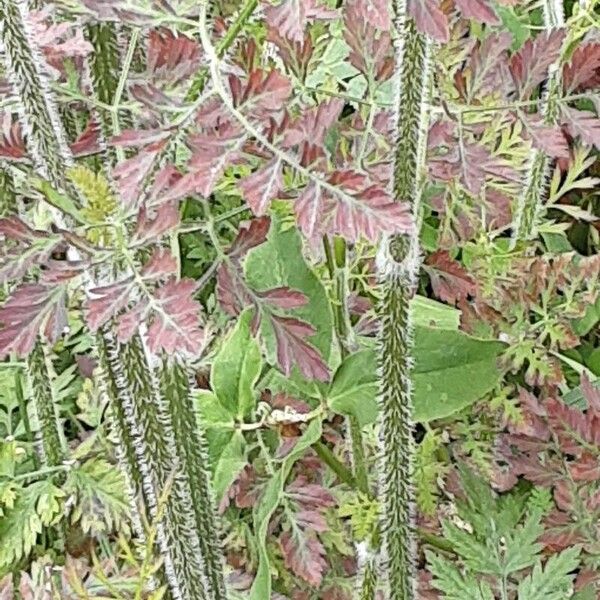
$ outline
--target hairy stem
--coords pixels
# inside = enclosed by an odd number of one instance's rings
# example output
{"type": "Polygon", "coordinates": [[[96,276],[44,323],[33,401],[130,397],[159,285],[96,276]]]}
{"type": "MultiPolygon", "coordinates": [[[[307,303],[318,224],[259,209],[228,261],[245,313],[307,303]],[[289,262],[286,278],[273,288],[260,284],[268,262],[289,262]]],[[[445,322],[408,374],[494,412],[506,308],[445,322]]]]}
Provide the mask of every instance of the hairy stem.
{"type": "Polygon", "coordinates": [[[377,571],[376,556],[371,555],[365,558],[364,564],[361,569],[360,586],[359,585],[358,596],[359,600],[375,600],[377,589],[377,571]]]}
{"type": "Polygon", "coordinates": [[[3,217],[16,214],[18,211],[17,196],[15,191],[13,178],[8,168],[8,166],[0,162],[0,217],[3,217]]]}
{"type": "Polygon", "coordinates": [[[381,451],[379,470],[381,502],[381,531],[383,535],[383,562],[387,597],[391,600],[414,600],[416,596],[416,541],[414,507],[415,502],[413,484],[415,444],[413,430],[412,386],[411,379],[413,336],[409,307],[416,290],[420,265],[419,242],[419,221],[430,93],[430,43],[417,29],[412,19],[407,16],[406,1],[398,0],[396,4],[396,63],[397,73],[395,161],[393,183],[393,192],[397,201],[411,202],[415,226],[411,236],[395,236],[382,241],[377,258],[380,292],[379,314],[380,318],[379,352],[380,384],[379,402],[380,408],[379,430],[381,451]]]}
{"type": "Polygon", "coordinates": [[[51,383],[52,377],[49,354],[44,345],[39,340],[35,345],[28,361],[28,371],[30,386],[38,421],[40,445],[40,454],[42,458],[42,464],[47,467],[53,467],[61,464],[64,458],[64,452],[65,446],[56,410],[56,403],[51,383]]]}
{"type": "Polygon", "coordinates": [[[58,112],[51,98],[48,80],[40,52],[34,40],[34,35],[28,21],[28,7],[25,0],[0,0],[0,37],[3,43],[7,74],[15,94],[19,97],[19,113],[26,138],[30,156],[40,174],[51,181],[62,181],[65,164],[69,165],[72,161],[58,112]]]}
{"type": "Polygon", "coordinates": [[[212,600],[204,573],[203,558],[193,516],[191,492],[188,480],[182,472],[182,465],[177,455],[172,422],[164,400],[159,394],[157,381],[149,363],[141,337],[137,335],[124,346],[118,343],[107,329],[103,335],[106,352],[106,362],[115,387],[118,391],[115,399],[120,405],[117,410],[123,415],[135,454],[145,501],[151,517],[156,519],[158,508],[158,498],[169,487],[169,497],[164,509],[164,517],[159,521],[158,540],[170,591],[175,600],[212,600]]]}
{"type": "MultiPolygon", "coordinates": [[[[348,289],[346,267],[346,244],[342,238],[335,238],[332,244],[326,235],[323,240],[329,275],[334,285],[335,301],[335,327],[342,359],[348,355],[352,342],[350,338],[352,331],[347,304],[348,289]]],[[[365,453],[360,425],[356,418],[349,416],[347,420],[349,434],[351,442],[351,453],[353,464],[354,477],[359,488],[364,494],[369,494],[369,484],[365,453]]]]}
{"type": "Polygon", "coordinates": [[[191,375],[180,359],[169,360],[165,357],[160,372],[160,383],[162,394],[168,404],[174,435],[174,442],[179,459],[182,476],[188,479],[196,525],[203,559],[204,575],[210,587],[210,598],[216,600],[226,600],[226,591],[223,573],[223,562],[218,525],[211,482],[211,475],[205,435],[198,421],[191,396],[191,375]]]}
{"type": "MultiPolygon", "coordinates": [[[[551,160],[543,150],[532,149],[523,190],[516,203],[511,242],[512,249],[520,241],[532,239],[536,236],[538,222],[542,211],[547,190],[550,173],[551,160]]],[[[544,93],[540,107],[544,123],[551,126],[556,120],[559,111],[560,85],[560,69],[561,57],[549,69],[547,86],[544,93]]],[[[564,22],[564,15],[562,1],[556,0],[544,0],[543,6],[544,22],[545,27],[549,30],[562,26],[564,22]]]]}

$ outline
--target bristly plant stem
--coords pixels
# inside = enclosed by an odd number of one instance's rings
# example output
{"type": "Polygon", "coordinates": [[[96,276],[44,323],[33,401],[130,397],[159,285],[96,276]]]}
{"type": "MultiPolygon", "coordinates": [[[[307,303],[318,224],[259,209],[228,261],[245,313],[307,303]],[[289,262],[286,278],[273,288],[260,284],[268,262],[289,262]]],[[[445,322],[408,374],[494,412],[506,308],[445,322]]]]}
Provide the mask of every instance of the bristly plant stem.
{"type": "Polygon", "coordinates": [[[361,577],[358,595],[358,600],[375,600],[377,589],[377,558],[374,554],[370,554],[364,559],[364,563],[361,568],[361,577]]]}
{"type": "MultiPolygon", "coordinates": [[[[515,214],[512,228],[511,249],[515,247],[518,242],[536,237],[538,222],[542,211],[548,184],[551,160],[543,150],[532,149],[523,189],[515,207],[515,214]]],[[[550,66],[547,84],[540,106],[543,120],[546,125],[552,125],[558,117],[560,89],[560,67],[562,56],[559,56],[556,62],[550,66]]],[[[562,0],[543,0],[544,26],[548,31],[564,25],[564,16],[562,0]]]]}
{"type": "Polygon", "coordinates": [[[223,562],[218,523],[211,482],[211,474],[205,434],[195,412],[191,395],[192,385],[192,376],[184,362],[179,358],[164,356],[159,374],[161,392],[167,403],[171,417],[176,451],[183,476],[188,479],[195,520],[203,561],[204,576],[210,587],[210,600],[226,600],[226,590],[223,573],[223,562]]]}
{"type": "Polygon", "coordinates": [[[55,467],[62,463],[65,453],[65,444],[62,436],[57,413],[57,408],[52,387],[52,372],[49,351],[42,342],[38,340],[28,360],[28,370],[31,391],[38,420],[42,464],[47,467],[55,467]]]}
{"type": "Polygon", "coordinates": [[[165,399],[161,396],[157,380],[148,362],[147,354],[140,336],[136,334],[128,344],[120,345],[109,330],[105,330],[103,337],[105,352],[104,359],[111,379],[118,392],[114,398],[119,404],[118,410],[123,414],[126,428],[130,435],[145,501],[151,517],[156,519],[158,508],[158,499],[168,486],[170,490],[157,536],[170,591],[175,600],[212,600],[222,597],[211,594],[211,588],[204,576],[203,558],[193,517],[192,500],[188,479],[181,474],[181,464],[177,454],[173,429],[165,399]]]}
{"type": "MultiPolygon", "coordinates": [[[[347,302],[348,291],[346,266],[347,256],[346,242],[341,238],[333,238],[333,244],[326,235],[323,241],[329,275],[334,286],[335,300],[335,326],[341,358],[344,359],[350,352],[352,328],[349,318],[347,302]]],[[[356,418],[349,416],[347,420],[349,434],[351,442],[351,451],[354,474],[359,490],[369,495],[369,480],[361,428],[356,418]]]]}
{"type": "MultiPolygon", "coordinates": [[[[55,182],[62,181],[64,161],[70,161],[69,152],[57,110],[49,94],[49,86],[39,50],[34,42],[34,36],[28,21],[28,6],[24,0],[0,0],[0,35],[2,39],[7,74],[14,92],[19,98],[19,115],[26,138],[29,153],[39,174],[55,182]]],[[[44,466],[57,466],[64,457],[64,445],[53,391],[50,364],[51,349],[47,348],[43,340],[39,339],[27,360],[27,368],[33,402],[37,416],[41,442],[40,452],[44,466]]],[[[4,179],[5,185],[12,186],[12,181],[4,179]]],[[[16,209],[16,202],[12,202],[12,208],[16,209]]]]}
{"type": "Polygon", "coordinates": [[[396,89],[395,108],[396,129],[393,180],[393,191],[396,201],[410,202],[415,228],[410,236],[393,236],[382,241],[377,257],[380,294],[379,314],[380,320],[379,351],[380,382],[379,405],[379,429],[381,452],[379,471],[381,522],[383,545],[382,565],[385,577],[386,597],[390,600],[414,600],[416,596],[416,527],[414,511],[415,500],[413,486],[415,445],[413,430],[412,384],[411,380],[413,335],[410,314],[410,302],[416,292],[420,265],[419,228],[431,83],[430,62],[431,44],[416,28],[414,21],[407,15],[407,0],[397,0],[395,4],[396,89]]]}
{"type": "Polygon", "coordinates": [[[3,44],[8,77],[15,93],[19,98],[19,114],[27,142],[30,156],[40,174],[51,181],[62,180],[65,165],[72,162],[58,112],[51,99],[49,82],[43,67],[42,58],[35,42],[33,32],[28,22],[28,7],[25,0],[0,0],[0,32],[3,44]]]}

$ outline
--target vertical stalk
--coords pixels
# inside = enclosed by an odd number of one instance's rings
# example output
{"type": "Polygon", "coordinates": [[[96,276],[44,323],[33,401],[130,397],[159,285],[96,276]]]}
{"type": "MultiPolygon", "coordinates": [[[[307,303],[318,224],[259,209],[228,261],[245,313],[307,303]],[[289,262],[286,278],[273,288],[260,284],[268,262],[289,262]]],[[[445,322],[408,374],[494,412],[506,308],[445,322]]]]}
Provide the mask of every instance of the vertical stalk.
{"type": "Polygon", "coordinates": [[[379,400],[380,410],[379,433],[382,452],[379,466],[381,505],[381,529],[383,536],[383,568],[385,576],[386,596],[390,600],[414,600],[416,596],[416,547],[413,480],[415,445],[413,430],[412,386],[411,379],[413,335],[410,313],[410,302],[416,292],[420,266],[419,227],[431,82],[430,75],[431,44],[416,28],[414,21],[407,14],[407,0],[396,0],[396,37],[395,42],[397,83],[395,103],[396,132],[393,180],[393,192],[397,201],[411,202],[415,226],[411,236],[395,236],[383,240],[378,251],[377,262],[380,292],[379,314],[380,318],[379,351],[380,385],[379,400]]]}
{"type": "MultiPolygon", "coordinates": [[[[119,51],[117,32],[113,23],[99,23],[88,25],[87,30],[87,36],[94,49],[89,61],[91,80],[95,96],[103,104],[111,106],[118,83],[119,51]]],[[[103,138],[103,144],[112,134],[112,124],[111,115],[107,115],[105,109],[98,109],[98,118],[103,138]]],[[[114,149],[106,147],[104,151],[108,163],[114,165],[116,161],[116,153],[114,149]]]]}
{"type": "Polygon", "coordinates": [[[128,427],[124,404],[119,395],[120,390],[118,384],[120,372],[117,365],[111,362],[109,356],[109,348],[106,343],[106,339],[110,339],[110,327],[105,327],[101,335],[97,335],[95,341],[95,347],[98,358],[100,374],[99,379],[101,393],[105,394],[109,402],[109,423],[116,450],[117,459],[120,467],[124,474],[130,505],[133,532],[137,537],[140,544],[145,545],[146,538],[140,511],[140,505],[143,497],[142,476],[137,461],[134,440],[128,427]]]}
{"type": "Polygon", "coordinates": [[[19,97],[18,111],[27,141],[29,154],[39,174],[51,181],[62,181],[64,174],[64,167],[72,162],[58,112],[51,98],[49,83],[43,65],[43,61],[28,20],[28,8],[26,0],[0,0],[0,35],[3,43],[7,74],[15,94],[19,97]]]}
{"type": "MultiPolygon", "coordinates": [[[[61,167],[62,161],[70,158],[57,110],[49,94],[49,86],[39,51],[34,42],[33,33],[27,20],[28,6],[24,0],[0,0],[0,36],[3,42],[6,71],[13,90],[19,99],[18,112],[27,142],[28,152],[34,163],[37,172],[53,181],[61,181],[63,175],[61,167]]],[[[50,350],[40,338],[27,360],[27,368],[31,391],[38,422],[41,443],[40,452],[44,466],[54,466],[59,465],[64,456],[64,447],[51,380],[50,350]]],[[[16,197],[10,198],[14,193],[9,173],[3,175],[3,187],[9,192],[10,209],[16,210],[16,197]]]]}
{"type": "Polygon", "coordinates": [[[18,211],[17,197],[14,185],[13,177],[9,170],[7,165],[0,161],[0,217],[3,217],[16,214],[18,211]]]}
{"type": "Polygon", "coordinates": [[[376,557],[372,555],[365,557],[365,563],[361,570],[362,578],[360,582],[359,595],[359,600],[376,600],[377,584],[377,578],[376,557]]]}
{"type": "Polygon", "coordinates": [[[191,375],[183,362],[177,358],[170,360],[165,356],[162,363],[159,378],[162,396],[165,398],[172,421],[176,451],[179,458],[182,476],[188,479],[196,525],[203,559],[204,575],[210,587],[211,600],[226,600],[226,589],[223,574],[223,563],[218,524],[211,482],[211,475],[205,434],[197,418],[191,396],[191,375]]]}
{"type": "MultiPolygon", "coordinates": [[[[551,161],[544,151],[532,149],[529,160],[526,178],[522,192],[516,203],[514,221],[512,229],[511,247],[514,248],[519,241],[533,239],[536,235],[537,224],[544,204],[550,173],[551,161]]],[[[560,74],[561,56],[549,69],[548,80],[541,105],[541,111],[544,123],[550,125],[555,122],[559,111],[558,98],[560,94],[560,74]]],[[[547,31],[564,25],[564,13],[562,0],[544,0],[543,6],[544,24],[547,31]]]]}
{"type": "MultiPolygon", "coordinates": [[[[23,424],[26,438],[29,443],[33,443],[34,439],[31,427],[23,386],[24,372],[21,368],[15,370],[15,377],[14,381],[15,391],[18,401],[21,420],[23,424]]],[[[37,470],[40,468],[40,457],[38,451],[33,451],[33,461],[34,469],[37,470]]]]}
{"type": "Polygon", "coordinates": [[[137,335],[125,345],[120,345],[114,338],[111,331],[107,329],[104,333],[105,360],[114,385],[118,392],[115,399],[118,404],[117,410],[122,416],[131,440],[145,500],[151,517],[156,519],[158,508],[158,497],[169,487],[169,498],[164,508],[164,515],[158,524],[157,538],[164,564],[167,581],[174,600],[212,600],[208,583],[204,577],[204,562],[193,518],[191,493],[188,480],[182,472],[182,464],[177,456],[173,430],[166,405],[158,390],[158,385],[149,363],[141,337],[137,335]]]}
{"type": "MultiPolygon", "coordinates": [[[[350,338],[352,331],[347,304],[348,292],[346,265],[346,242],[341,238],[333,238],[333,250],[330,240],[325,236],[323,240],[329,274],[334,285],[335,295],[335,311],[334,318],[341,358],[343,359],[348,355],[352,342],[350,338]]],[[[354,478],[360,491],[366,494],[370,493],[367,467],[361,428],[359,422],[355,417],[349,416],[347,420],[348,429],[351,445],[351,454],[354,478]]]]}
{"type": "Polygon", "coordinates": [[[28,371],[30,386],[38,421],[40,445],[40,453],[44,467],[53,467],[61,464],[64,457],[65,446],[56,410],[56,403],[51,382],[52,380],[51,358],[45,345],[38,341],[28,359],[28,371]]]}

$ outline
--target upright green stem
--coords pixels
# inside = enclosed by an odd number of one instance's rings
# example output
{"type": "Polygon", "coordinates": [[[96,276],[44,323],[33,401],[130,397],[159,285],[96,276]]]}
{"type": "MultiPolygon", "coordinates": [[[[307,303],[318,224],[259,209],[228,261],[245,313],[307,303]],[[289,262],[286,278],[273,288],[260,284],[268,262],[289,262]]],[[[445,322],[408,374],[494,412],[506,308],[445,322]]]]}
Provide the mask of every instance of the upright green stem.
{"type": "Polygon", "coordinates": [[[28,20],[28,8],[26,0],[0,0],[0,36],[3,42],[7,73],[15,93],[20,99],[18,109],[26,139],[30,156],[40,174],[51,181],[59,181],[63,179],[65,165],[72,162],[58,112],[51,99],[48,77],[43,66],[43,61],[28,20]]]}
{"type": "Polygon", "coordinates": [[[211,474],[205,435],[195,412],[191,392],[191,374],[180,359],[164,357],[161,367],[159,377],[162,395],[167,403],[172,422],[174,441],[182,475],[187,478],[191,492],[191,496],[203,562],[204,575],[210,587],[210,600],[226,600],[226,589],[223,574],[223,561],[216,513],[211,481],[211,474]]]}
{"type": "MultiPolygon", "coordinates": [[[[69,164],[70,154],[58,113],[49,93],[49,84],[39,49],[35,42],[33,32],[28,21],[28,4],[23,0],[0,0],[0,35],[3,43],[6,72],[14,92],[19,98],[18,110],[21,123],[26,136],[27,149],[38,173],[54,182],[62,181],[65,161],[69,164]]],[[[42,463],[47,466],[56,466],[63,460],[65,447],[52,386],[51,349],[40,339],[27,359],[30,387],[40,430],[42,463]]],[[[3,176],[4,186],[9,186],[8,191],[12,196],[12,181],[3,176]]],[[[16,209],[16,203],[13,197],[11,209],[16,209]]]]}
{"type": "MultiPolygon", "coordinates": [[[[114,95],[118,85],[119,53],[117,34],[113,23],[90,24],[87,28],[87,36],[94,49],[89,60],[90,73],[95,96],[99,102],[112,107],[114,95]]],[[[103,110],[99,110],[99,121],[104,138],[108,139],[112,134],[112,114],[119,110],[114,108],[109,114],[103,110]]],[[[107,148],[108,162],[112,164],[116,162],[116,150],[107,148]]]]}
{"type": "Polygon", "coordinates": [[[210,585],[204,576],[204,561],[193,516],[192,499],[188,480],[182,473],[182,461],[177,455],[174,432],[168,409],[158,389],[158,383],[149,363],[141,337],[137,334],[128,344],[120,345],[109,330],[105,330],[103,337],[106,364],[114,386],[118,391],[115,397],[119,412],[123,415],[126,429],[129,433],[145,501],[151,517],[157,519],[158,499],[165,489],[169,488],[169,497],[164,508],[163,518],[159,520],[157,537],[171,594],[175,600],[212,600],[220,597],[212,595],[210,585]]]}
{"type": "Polygon", "coordinates": [[[52,378],[52,371],[48,351],[39,340],[34,347],[28,361],[28,372],[30,381],[31,393],[33,398],[38,420],[41,445],[42,464],[50,468],[61,464],[64,458],[65,446],[56,410],[56,402],[51,384],[52,378]]]}
{"type": "Polygon", "coordinates": [[[396,112],[395,162],[393,174],[393,192],[397,201],[410,202],[415,228],[410,236],[393,236],[382,241],[377,258],[380,293],[379,315],[380,319],[379,354],[380,380],[379,406],[379,429],[381,452],[379,475],[381,503],[381,531],[383,535],[383,562],[387,599],[392,600],[414,600],[416,596],[416,527],[414,511],[415,501],[413,485],[415,445],[413,433],[412,383],[411,379],[413,335],[410,313],[410,302],[416,292],[420,265],[419,228],[431,81],[430,76],[430,43],[416,28],[414,21],[407,14],[406,0],[396,0],[396,63],[397,91],[395,100],[396,112]]]}
{"type": "MultiPolygon", "coordinates": [[[[343,359],[349,354],[351,343],[352,327],[350,322],[347,301],[348,295],[346,255],[347,254],[345,241],[341,238],[333,238],[333,250],[330,240],[325,236],[323,240],[329,274],[334,285],[335,299],[335,324],[341,358],[343,359]]],[[[359,423],[355,417],[349,416],[347,420],[351,446],[354,476],[359,489],[365,494],[369,494],[369,480],[361,428],[359,423]]]]}
{"type": "Polygon", "coordinates": [[[0,161],[0,217],[3,217],[16,214],[18,211],[17,197],[12,176],[7,165],[0,161]]]}
{"type": "Polygon", "coordinates": [[[362,578],[360,583],[358,600],[376,600],[377,584],[377,571],[376,556],[370,555],[365,558],[365,563],[361,569],[362,578]]]}
{"type": "MultiPolygon", "coordinates": [[[[551,160],[543,150],[532,149],[523,190],[516,203],[514,220],[512,229],[511,248],[514,248],[519,241],[528,240],[535,237],[538,223],[545,199],[550,172],[551,160]]],[[[550,66],[547,86],[540,106],[544,123],[548,125],[554,124],[559,113],[560,85],[560,66],[562,58],[560,56],[556,63],[550,66]]],[[[544,0],[543,6],[544,24],[549,31],[564,24],[564,16],[562,0],[544,0]]]]}
{"type": "MultiPolygon", "coordinates": [[[[19,368],[14,370],[14,377],[15,393],[18,400],[20,416],[24,427],[27,441],[31,443],[35,440],[34,439],[32,431],[23,386],[23,379],[24,375],[23,370],[19,368]]],[[[37,452],[33,452],[33,463],[36,470],[40,468],[40,460],[37,452]]]]}

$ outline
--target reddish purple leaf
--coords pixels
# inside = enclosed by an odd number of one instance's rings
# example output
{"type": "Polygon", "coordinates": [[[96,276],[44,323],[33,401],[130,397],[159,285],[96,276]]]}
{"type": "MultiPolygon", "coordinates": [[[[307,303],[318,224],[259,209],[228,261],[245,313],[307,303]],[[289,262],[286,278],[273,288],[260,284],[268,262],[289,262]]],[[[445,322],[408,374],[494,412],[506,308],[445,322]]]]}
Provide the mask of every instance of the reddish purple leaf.
{"type": "Polygon", "coordinates": [[[469,296],[474,296],[476,291],[476,284],[474,280],[461,264],[451,258],[447,251],[443,250],[439,250],[429,256],[424,267],[429,276],[434,294],[441,300],[453,304],[465,299],[469,296]]]}
{"type": "Polygon", "coordinates": [[[374,28],[384,31],[388,31],[391,27],[390,3],[386,0],[352,0],[357,12],[365,22],[369,23],[374,28]]]}
{"type": "Polygon", "coordinates": [[[569,133],[574,137],[579,137],[584,144],[591,146],[593,145],[600,150],[600,118],[593,113],[588,111],[583,111],[565,106],[560,108],[563,118],[563,122],[566,126],[569,133]]]}
{"type": "Polygon", "coordinates": [[[269,231],[271,222],[269,217],[261,217],[240,223],[238,234],[228,251],[228,256],[233,260],[238,260],[245,256],[249,250],[265,242],[269,231]]]}
{"type": "Polygon", "coordinates": [[[267,25],[289,40],[300,42],[304,41],[304,32],[307,25],[307,2],[304,0],[283,0],[276,6],[271,5],[264,9],[267,25]]]}
{"type": "Polygon", "coordinates": [[[237,274],[233,272],[224,262],[219,267],[217,274],[217,297],[221,305],[226,312],[232,316],[237,316],[247,306],[252,304],[253,300],[247,287],[237,274]]]}
{"type": "Polygon", "coordinates": [[[346,2],[344,8],[344,38],[351,49],[350,62],[354,67],[367,76],[376,76],[378,80],[383,81],[391,76],[393,72],[394,59],[390,33],[375,29],[364,17],[357,2],[346,2]]]}
{"type": "Polygon", "coordinates": [[[258,69],[249,74],[247,81],[243,82],[236,76],[230,76],[229,81],[232,97],[237,108],[248,112],[256,118],[264,117],[274,112],[281,112],[292,91],[292,85],[289,79],[277,70],[266,71],[258,69]]]}
{"type": "Polygon", "coordinates": [[[153,310],[147,335],[149,350],[154,353],[161,351],[171,354],[177,351],[183,351],[197,357],[205,342],[205,336],[200,326],[199,317],[201,306],[193,297],[196,287],[196,282],[188,279],[177,280],[173,278],[163,286],[157,289],[154,295],[154,303],[157,308],[153,310]]]}
{"type": "Polygon", "coordinates": [[[258,296],[272,306],[284,309],[292,309],[304,306],[307,302],[307,297],[302,292],[286,287],[279,287],[261,292],[257,292],[258,296]]]}
{"type": "Polygon", "coordinates": [[[438,0],[409,0],[409,12],[415,21],[417,28],[423,33],[428,35],[439,42],[447,42],[449,39],[449,24],[447,15],[441,9],[438,0]]]}
{"type": "Polygon", "coordinates": [[[124,147],[133,147],[144,146],[167,139],[171,135],[171,131],[160,129],[127,129],[118,135],[111,138],[109,142],[111,146],[124,147]]]}
{"type": "Polygon", "coordinates": [[[178,226],[180,222],[180,213],[176,202],[166,202],[158,207],[155,211],[153,216],[149,216],[147,208],[143,206],[138,210],[137,223],[133,236],[133,243],[137,245],[143,243],[150,241],[158,241],[164,234],[178,226]]]}
{"type": "Polygon", "coordinates": [[[66,287],[59,285],[46,285],[37,283],[22,285],[12,294],[0,309],[0,357],[4,357],[13,352],[22,357],[28,355],[33,348],[37,337],[41,335],[52,343],[57,341],[68,322],[66,302],[67,298],[66,287]]]}
{"type": "Polygon", "coordinates": [[[157,155],[161,149],[164,142],[153,144],[141,151],[135,156],[127,159],[116,166],[113,171],[113,177],[118,187],[120,197],[125,206],[129,208],[136,206],[140,196],[140,190],[142,183],[149,173],[157,155]]]}
{"type": "Polygon", "coordinates": [[[305,29],[309,22],[315,17],[323,19],[331,18],[335,18],[336,14],[334,10],[329,10],[324,7],[320,7],[315,0],[282,0],[277,6],[269,5],[264,9],[267,24],[269,28],[277,32],[282,36],[294,42],[303,42],[305,29]]]}
{"type": "Polygon", "coordinates": [[[565,29],[553,29],[555,30],[541,32],[535,39],[528,39],[520,50],[511,57],[509,67],[518,92],[518,99],[525,100],[529,98],[537,86],[547,78],[549,67],[559,58],[562,45],[565,35],[565,29]]]}
{"type": "Polygon", "coordinates": [[[467,142],[463,145],[465,152],[463,158],[466,168],[464,169],[460,168],[460,164],[457,164],[457,171],[460,173],[466,188],[473,194],[479,194],[487,177],[493,177],[501,180],[518,182],[519,178],[515,170],[506,160],[501,157],[495,156],[485,147],[480,144],[467,142]]]}
{"type": "Polygon", "coordinates": [[[568,143],[562,130],[559,126],[545,125],[541,119],[536,119],[530,118],[524,121],[534,146],[548,155],[553,158],[567,158],[570,156],[568,143]]]}
{"type": "Polygon", "coordinates": [[[592,383],[587,374],[584,372],[581,377],[581,389],[584,397],[587,402],[588,409],[594,412],[600,418],[600,389],[592,383]]]}
{"type": "Polygon", "coordinates": [[[506,65],[508,52],[512,42],[512,36],[509,32],[491,33],[474,48],[468,61],[468,68],[471,72],[471,76],[468,81],[469,85],[469,93],[473,96],[484,95],[496,91],[503,90],[508,92],[508,84],[510,80],[506,65]]]}
{"type": "Polygon", "coordinates": [[[127,306],[130,300],[130,296],[135,286],[133,278],[130,278],[123,281],[90,289],[85,303],[87,324],[93,332],[97,331],[101,326],[105,324],[127,306]]]}
{"type": "Polygon", "coordinates": [[[281,549],[283,554],[285,566],[293,572],[294,574],[303,579],[314,588],[318,588],[321,584],[325,570],[327,569],[327,563],[325,559],[326,551],[322,544],[314,534],[309,531],[304,533],[301,539],[287,532],[281,535],[280,541],[281,549]]]}
{"type": "Polygon", "coordinates": [[[177,260],[167,248],[156,248],[150,258],[144,265],[141,273],[144,279],[160,279],[174,275],[177,275],[179,267],[177,260]]]}
{"type": "Polygon", "coordinates": [[[264,215],[267,211],[271,203],[279,194],[283,188],[283,180],[280,159],[273,158],[271,161],[250,175],[240,181],[239,186],[241,188],[243,196],[255,215],[260,216],[264,215]]]}
{"type": "Polygon", "coordinates": [[[193,153],[189,163],[190,172],[182,177],[167,193],[165,199],[174,200],[193,193],[209,196],[214,190],[226,168],[237,160],[241,154],[240,150],[246,138],[238,128],[230,124],[226,124],[212,131],[190,136],[188,141],[193,153]]]}
{"type": "Polygon", "coordinates": [[[13,123],[11,113],[4,113],[2,116],[2,129],[0,133],[0,157],[11,159],[20,159],[27,156],[27,152],[20,125],[17,120],[13,123]]]}
{"type": "Polygon", "coordinates": [[[316,107],[302,113],[300,117],[290,123],[285,131],[283,146],[287,148],[299,145],[302,142],[308,142],[318,145],[323,144],[328,130],[337,122],[344,107],[344,101],[339,99],[330,99],[321,103],[316,107]]]}
{"type": "Polygon", "coordinates": [[[130,96],[152,111],[158,113],[167,109],[171,110],[177,108],[182,108],[182,102],[174,96],[170,96],[165,93],[156,86],[150,83],[136,83],[131,85],[128,89],[130,96]]]}
{"type": "Polygon", "coordinates": [[[412,224],[410,212],[406,204],[402,202],[394,202],[390,195],[380,186],[370,184],[366,176],[352,171],[338,171],[329,176],[327,188],[316,182],[310,183],[297,199],[295,205],[298,222],[304,234],[309,238],[327,232],[340,235],[351,241],[355,241],[363,237],[370,240],[375,240],[383,233],[405,233],[411,230],[412,224]]]}
{"type": "Polygon", "coordinates": [[[71,151],[75,157],[82,157],[91,155],[100,151],[100,126],[93,118],[88,121],[87,127],[84,130],[70,146],[71,151]]]}
{"type": "Polygon", "coordinates": [[[500,21],[493,9],[490,0],[455,0],[458,8],[465,18],[473,19],[479,22],[491,25],[496,25],[500,24],[500,21]]]}
{"type": "Polygon", "coordinates": [[[0,218],[0,236],[12,240],[12,244],[6,243],[3,239],[0,245],[0,283],[11,281],[21,280],[32,266],[45,264],[53,252],[63,241],[58,237],[51,236],[45,232],[33,230],[17,217],[0,218]]]}
{"type": "Polygon", "coordinates": [[[175,85],[195,74],[200,64],[201,56],[200,45],[195,41],[182,35],[177,36],[169,29],[163,28],[159,30],[152,29],[149,35],[147,55],[147,68],[153,79],[162,81],[175,85]]]}
{"type": "Polygon", "coordinates": [[[316,349],[305,340],[316,332],[314,328],[307,323],[294,318],[273,315],[271,319],[277,343],[277,356],[278,364],[286,375],[290,376],[293,365],[297,365],[300,371],[305,377],[322,381],[328,381],[330,374],[327,366],[316,349]]]}
{"type": "Polygon", "coordinates": [[[579,46],[574,52],[569,63],[563,67],[563,73],[562,82],[567,93],[588,89],[597,88],[600,84],[600,43],[596,42],[592,42],[579,46]]]}

